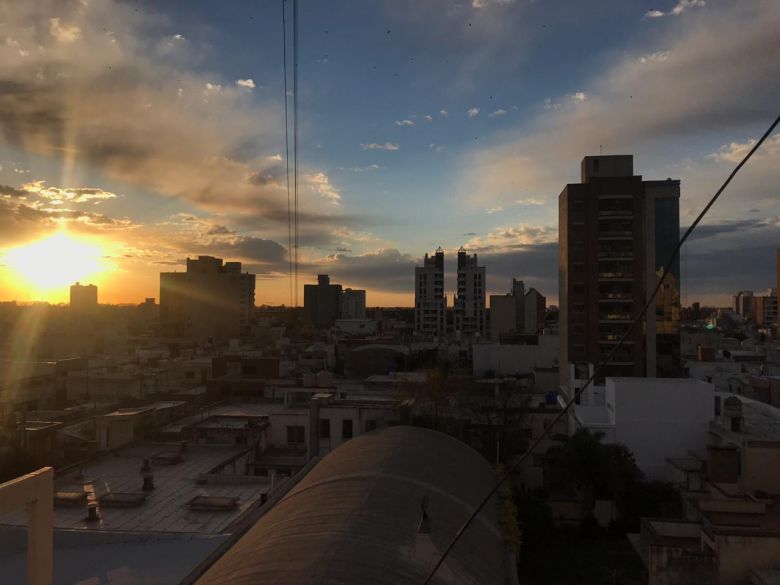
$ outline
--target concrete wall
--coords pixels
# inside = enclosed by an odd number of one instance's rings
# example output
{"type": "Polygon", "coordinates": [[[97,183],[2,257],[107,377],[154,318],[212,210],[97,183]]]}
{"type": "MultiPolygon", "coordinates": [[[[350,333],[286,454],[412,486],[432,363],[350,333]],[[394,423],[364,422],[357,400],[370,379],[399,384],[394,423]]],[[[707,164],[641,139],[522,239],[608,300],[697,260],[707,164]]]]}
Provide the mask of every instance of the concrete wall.
{"type": "Polygon", "coordinates": [[[475,344],[472,349],[473,353],[473,376],[481,377],[492,371],[497,376],[530,374],[535,368],[552,368],[558,355],[559,345],[559,337],[555,335],[540,335],[538,345],[475,344]]]}
{"type": "Polygon", "coordinates": [[[717,581],[718,585],[741,585],[749,582],[751,570],[756,569],[777,569],[780,565],[780,536],[766,537],[756,537],[733,535],[718,535],[715,540],[718,553],[718,574],[717,581]]]}
{"type": "Polygon", "coordinates": [[[308,410],[300,410],[279,412],[270,414],[269,418],[270,424],[270,434],[269,436],[270,446],[274,447],[283,448],[287,447],[287,426],[305,426],[304,446],[308,443],[309,437],[309,415],[308,410]]]}
{"type": "Polygon", "coordinates": [[[614,411],[615,431],[615,442],[626,445],[634,454],[638,466],[649,478],[664,480],[670,475],[665,458],[684,455],[689,450],[704,450],[707,444],[709,423],[714,417],[714,390],[712,385],[698,380],[686,379],[634,378],[608,378],[606,382],[606,408],[614,411]]]}
{"type": "Polygon", "coordinates": [[[780,495],[780,445],[770,442],[752,441],[742,449],[742,473],[740,479],[740,486],[745,492],[750,493],[760,490],[773,495],[780,495]]]}
{"type": "Polygon", "coordinates": [[[318,415],[320,420],[330,420],[330,438],[319,438],[319,455],[324,456],[347,440],[342,437],[343,420],[352,420],[353,438],[366,433],[366,421],[376,421],[376,428],[385,428],[390,421],[397,421],[399,417],[396,409],[378,408],[365,408],[357,407],[351,408],[322,406],[318,415]]]}
{"type": "Polygon", "coordinates": [[[129,443],[136,439],[135,432],[135,426],[138,421],[133,419],[133,417],[120,418],[114,417],[97,418],[97,437],[100,450],[110,450],[129,443]]]}

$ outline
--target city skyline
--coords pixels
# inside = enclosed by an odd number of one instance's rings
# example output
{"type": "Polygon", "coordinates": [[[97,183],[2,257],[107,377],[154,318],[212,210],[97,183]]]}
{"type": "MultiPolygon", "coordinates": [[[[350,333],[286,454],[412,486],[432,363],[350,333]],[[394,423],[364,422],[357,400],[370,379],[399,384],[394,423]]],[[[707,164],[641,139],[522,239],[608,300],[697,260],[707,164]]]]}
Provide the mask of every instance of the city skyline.
{"type": "MultiPolygon", "coordinates": [[[[412,306],[414,271],[424,253],[441,245],[451,258],[462,244],[488,267],[487,294],[500,294],[515,276],[557,301],[557,196],[560,186],[576,180],[576,164],[584,155],[633,153],[640,176],[681,179],[681,226],[685,226],[771,118],[780,75],[771,44],[780,19],[777,3],[606,2],[582,14],[541,3],[477,1],[463,4],[395,2],[305,4],[301,20],[301,289],[321,272],[350,287],[365,289],[373,305],[412,306]]],[[[211,22],[208,3],[140,3],[139,8],[107,0],[63,2],[46,7],[13,4],[4,8],[1,78],[9,89],[0,101],[0,299],[66,301],[69,285],[79,280],[100,286],[102,303],[129,303],[157,295],[159,272],[183,267],[186,257],[207,254],[239,261],[257,275],[257,304],[289,304],[281,62],[280,7],[237,4],[211,22]]],[[[740,288],[762,289],[771,286],[780,203],[772,187],[780,177],[780,135],[774,134],[686,247],[681,261],[681,301],[725,305],[740,288]]]]}

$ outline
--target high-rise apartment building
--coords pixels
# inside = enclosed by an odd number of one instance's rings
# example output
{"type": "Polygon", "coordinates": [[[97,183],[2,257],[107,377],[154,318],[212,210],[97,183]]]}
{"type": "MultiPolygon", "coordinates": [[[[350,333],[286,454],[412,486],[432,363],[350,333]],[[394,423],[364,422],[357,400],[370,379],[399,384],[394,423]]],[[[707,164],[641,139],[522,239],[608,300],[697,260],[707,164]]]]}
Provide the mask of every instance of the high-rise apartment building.
{"type": "MultiPolygon", "coordinates": [[[[304,313],[308,322],[317,328],[330,328],[342,314],[342,286],[338,284],[331,284],[329,275],[318,275],[318,284],[305,284],[304,289],[304,313]]],[[[365,307],[365,297],[362,303],[365,307]]]]}
{"type": "MultiPolygon", "coordinates": [[[[680,347],[680,323],[681,319],[680,294],[680,258],[678,254],[672,262],[669,271],[662,284],[658,295],[647,311],[654,313],[655,318],[646,321],[646,333],[649,344],[655,347],[655,351],[648,352],[647,375],[661,377],[684,377],[680,347]]],[[[650,296],[656,286],[666,264],[670,260],[679,241],[680,233],[679,207],[680,191],[680,180],[667,180],[643,181],[646,207],[646,232],[647,236],[646,255],[646,294],[650,296]]]]}
{"type": "Polygon", "coordinates": [[[753,291],[748,290],[744,290],[738,292],[733,298],[733,305],[734,311],[744,319],[751,319],[753,311],[753,303],[754,295],[753,291]]]}
{"type": "Polygon", "coordinates": [[[534,288],[530,288],[525,294],[524,305],[524,314],[525,312],[524,323],[525,333],[530,334],[540,334],[544,328],[546,315],[546,298],[534,288]]]}
{"type": "MultiPolygon", "coordinates": [[[[560,260],[559,288],[561,349],[560,358],[562,383],[568,383],[571,364],[586,362],[597,364],[609,354],[637,316],[657,283],[658,271],[669,259],[679,237],[679,181],[646,181],[633,173],[633,155],[586,156],[581,163],[581,183],[567,185],[559,196],[559,231],[560,260]]],[[[601,376],[654,376],[658,374],[656,315],[658,303],[654,303],[640,325],[635,328],[624,344],[607,363],[601,376]]],[[[677,366],[679,351],[679,294],[673,291],[679,287],[679,262],[672,265],[672,279],[665,280],[666,294],[661,297],[663,304],[664,366],[673,370],[677,366]],[[666,310],[666,304],[676,305],[677,310],[666,310]],[[666,351],[673,355],[666,361],[666,351]]]]}
{"type": "Polygon", "coordinates": [[[200,256],[196,259],[187,258],[186,272],[160,273],[160,316],[161,334],[171,336],[182,336],[198,340],[223,340],[240,337],[248,333],[251,317],[254,309],[255,275],[241,271],[241,262],[225,262],[221,259],[209,256],[200,256]]]}
{"type": "Polygon", "coordinates": [[[366,291],[347,288],[343,290],[341,301],[341,319],[366,319],[366,291]]]}
{"type": "Polygon", "coordinates": [[[422,266],[415,267],[415,332],[420,335],[445,335],[447,328],[447,302],[444,290],[444,253],[440,246],[432,257],[425,253],[422,266]]]}
{"type": "Polygon", "coordinates": [[[759,327],[774,330],[776,329],[778,322],[778,304],[777,289],[771,288],[761,294],[753,295],[753,304],[751,313],[753,322],[759,327]]]}
{"type": "Polygon", "coordinates": [[[525,290],[523,281],[512,279],[512,292],[502,295],[490,295],[489,299],[490,313],[490,340],[496,342],[500,342],[502,337],[525,333],[525,290]]]}
{"type": "Polygon", "coordinates": [[[98,302],[98,291],[97,286],[91,284],[82,285],[78,282],[70,286],[70,308],[75,311],[82,312],[88,312],[93,311],[97,308],[98,302]]]}
{"type": "Polygon", "coordinates": [[[479,266],[477,254],[470,255],[461,247],[457,259],[457,291],[454,301],[454,327],[456,332],[466,336],[477,335],[485,338],[486,332],[486,271],[484,266],[479,266]]]}

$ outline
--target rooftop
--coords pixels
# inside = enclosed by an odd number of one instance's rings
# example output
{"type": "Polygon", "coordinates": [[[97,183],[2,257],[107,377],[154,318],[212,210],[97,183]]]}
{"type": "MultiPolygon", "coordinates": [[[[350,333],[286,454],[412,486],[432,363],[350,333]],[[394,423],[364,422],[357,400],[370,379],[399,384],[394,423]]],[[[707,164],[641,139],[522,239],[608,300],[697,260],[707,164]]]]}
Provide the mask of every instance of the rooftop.
{"type": "MultiPolygon", "coordinates": [[[[230,524],[271,488],[271,484],[257,477],[257,482],[237,484],[216,484],[200,485],[195,482],[198,477],[243,451],[245,447],[214,445],[190,445],[181,463],[153,465],[155,490],[142,492],[143,477],[140,471],[144,461],[178,449],[180,444],[142,442],[131,445],[100,458],[85,468],[83,478],[75,471],[57,479],[54,491],[71,494],[92,493],[99,499],[107,493],[124,494],[146,494],[146,500],[139,505],[130,507],[113,507],[99,506],[100,520],[96,522],[86,522],[86,499],[67,505],[56,505],[54,513],[54,527],[60,529],[114,531],[136,531],[170,533],[218,534],[227,530],[230,524]],[[237,508],[228,512],[208,512],[192,511],[184,504],[198,495],[239,498],[237,508]]],[[[0,525],[26,526],[26,514],[14,512],[0,517],[0,525]]]]}

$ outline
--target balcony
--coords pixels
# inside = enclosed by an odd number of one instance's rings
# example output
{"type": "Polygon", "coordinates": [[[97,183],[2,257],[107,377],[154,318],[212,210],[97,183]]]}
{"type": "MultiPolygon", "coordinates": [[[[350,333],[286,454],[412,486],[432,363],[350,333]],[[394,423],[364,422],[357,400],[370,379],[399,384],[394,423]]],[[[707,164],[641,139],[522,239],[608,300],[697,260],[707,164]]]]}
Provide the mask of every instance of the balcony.
{"type": "Polygon", "coordinates": [[[629,272],[598,272],[598,280],[603,281],[633,281],[633,273],[629,272]]]}
{"type": "Polygon", "coordinates": [[[614,261],[629,261],[633,260],[633,251],[599,251],[598,256],[599,262],[614,261]]]}
{"type": "Polygon", "coordinates": [[[603,231],[598,234],[598,241],[628,241],[633,240],[633,232],[629,231],[603,231]]]}
{"type": "Polygon", "coordinates": [[[611,312],[600,315],[600,320],[613,321],[631,321],[632,317],[631,313],[625,312],[611,312]]]}
{"type": "Polygon", "coordinates": [[[597,212],[600,219],[623,218],[631,218],[634,212],[630,209],[601,209],[597,212]]]}
{"type": "Polygon", "coordinates": [[[607,303],[611,302],[622,303],[633,303],[633,295],[629,293],[601,293],[598,302],[601,303],[607,303]]]}

